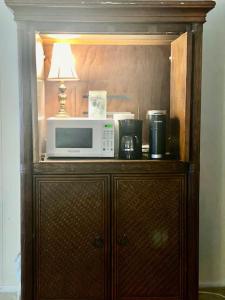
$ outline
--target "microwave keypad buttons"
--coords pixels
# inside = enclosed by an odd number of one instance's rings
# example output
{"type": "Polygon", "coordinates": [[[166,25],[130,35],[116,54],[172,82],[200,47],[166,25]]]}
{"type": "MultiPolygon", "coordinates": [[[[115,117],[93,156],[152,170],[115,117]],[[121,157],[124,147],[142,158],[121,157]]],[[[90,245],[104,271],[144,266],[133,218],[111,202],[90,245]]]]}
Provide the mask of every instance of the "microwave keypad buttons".
{"type": "Polygon", "coordinates": [[[108,127],[104,126],[106,127],[103,130],[103,145],[102,150],[105,152],[112,152],[113,150],[113,131],[111,127],[107,126],[108,127]]]}

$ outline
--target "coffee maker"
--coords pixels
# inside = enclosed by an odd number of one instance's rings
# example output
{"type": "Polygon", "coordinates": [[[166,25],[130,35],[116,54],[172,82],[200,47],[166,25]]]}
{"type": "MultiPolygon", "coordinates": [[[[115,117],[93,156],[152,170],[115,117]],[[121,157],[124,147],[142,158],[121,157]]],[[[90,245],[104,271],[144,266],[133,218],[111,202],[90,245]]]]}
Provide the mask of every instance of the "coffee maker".
{"type": "Polygon", "coordinates": [[[120,157],[119,156],[119,120],[130,119],[134,119],[135,117],[135,115],[130,112],[120,112],[118,113],[113,113],[114,127],[114,153],[116,158],[120,157]]]}
{"type": "Polygon", "coordinates": [[[127,119],[123,120],[119,120],[119,158],[124,159],[141,159],[142,157],[142,120],[132,119],[127,119]]]}

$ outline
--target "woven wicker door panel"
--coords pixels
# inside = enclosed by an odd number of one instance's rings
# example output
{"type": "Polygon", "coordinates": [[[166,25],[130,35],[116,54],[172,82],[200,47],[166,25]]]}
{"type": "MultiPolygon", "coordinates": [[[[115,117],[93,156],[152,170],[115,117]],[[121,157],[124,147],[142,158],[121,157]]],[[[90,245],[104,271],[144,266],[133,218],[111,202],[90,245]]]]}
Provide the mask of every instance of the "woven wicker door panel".
{"type": "Polygon", "coordinates": [[[184,219],[185,213],[185,180],[183,176],[168,177],[156,176],[152,177],[148,176],[140,176],[114,177],[113,183],[113,194],[114,198],[113,211],[113,263],[114,267],[113,276],[114,299],[139,299],[143,297],[147,299],[161,300],[166,299],[184,299],[184,272],[185,249],[184,245],[185,223],[184,219]]]}
{"type": "Polygon", "coordinates": [[[37,299],[58,299],[62,300],[69,299],[108,299],[108,294],[106,275],[109,272],[108,267],[108,220],[109,209],[108,186],[108,176],[102,176],[56,177],[40,177],[35,178],[36,204],[36,267],[37,299]]]}

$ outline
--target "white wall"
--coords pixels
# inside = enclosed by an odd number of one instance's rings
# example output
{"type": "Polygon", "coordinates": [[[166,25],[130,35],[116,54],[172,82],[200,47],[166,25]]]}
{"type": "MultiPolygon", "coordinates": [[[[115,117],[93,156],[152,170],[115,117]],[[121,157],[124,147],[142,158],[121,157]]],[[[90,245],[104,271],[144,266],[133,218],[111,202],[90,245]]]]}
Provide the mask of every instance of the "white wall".
{"type": "Polygon", "coordinates": [[[19,196],[20,192],[19,187],[19,118],[18,83],[17,50],[17,41],[16,26],[13,20],[13,15],[5,5],[2,0],[0,0],[0,287],[6,290],[13,289],[17,284],[15,272],[15,265],[14,260],[20,249],[20,211],[19,196]]]}
{"type": "Polygon", "coordinates": [[[218,0],[216,8],[208,15],[208,21],[204,27],[203,61],[202,104],[202,123],[201,146],[201,175],[200,198],[200,280],[203,285],[221,285],[225,286],[225,0],[218,0]]]}
{"type": "MultiPolygon", "coordinates": [[[[204,27],[203,77],[202,112],[201,168],[200,211],[200,283],[208,285],[225,285],[225,158],[225,0],[219,0],[216,9],[209,14],[208,21],[204,27]]],[[[19,200],[19,125],[17,59],[17,47],[16,26],[11,13],[2,1],[0,0],[0,115],[0,286],[16,286],[16,281],[14,260],[19,250],[20,223],[19,218],[20,213],[19,200]]]]}

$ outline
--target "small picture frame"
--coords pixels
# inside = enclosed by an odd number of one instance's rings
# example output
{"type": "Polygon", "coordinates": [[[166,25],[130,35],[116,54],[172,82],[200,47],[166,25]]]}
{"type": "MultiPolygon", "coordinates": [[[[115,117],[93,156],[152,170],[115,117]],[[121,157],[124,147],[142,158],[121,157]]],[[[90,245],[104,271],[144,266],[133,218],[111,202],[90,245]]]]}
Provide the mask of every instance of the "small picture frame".
{"type": "Polygon", "coordinates": [[[102,90],[103,91],[89,91],[88,102],[88,117],[91,119],[106,119],[107,100],[107,92],[102,90]]]}

